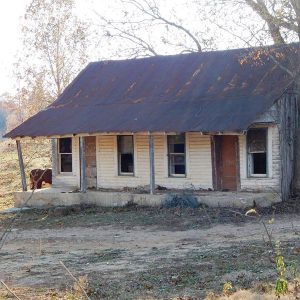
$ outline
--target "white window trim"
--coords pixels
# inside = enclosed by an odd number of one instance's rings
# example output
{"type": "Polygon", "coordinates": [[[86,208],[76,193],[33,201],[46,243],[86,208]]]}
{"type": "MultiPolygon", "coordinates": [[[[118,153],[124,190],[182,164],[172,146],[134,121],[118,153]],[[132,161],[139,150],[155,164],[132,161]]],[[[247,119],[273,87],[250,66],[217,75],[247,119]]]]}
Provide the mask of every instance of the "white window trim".
{"type": "Polygon", "coordinates": [[[133,138],[133,162],[134,164],[132,173],[124,173],[120,171],[119,158],[118,140],[118,136],[123,136],[121,135],[116,135],[114,140],[115,142],[115,154],[116,172],[116,176],[119,177],[136,177],[136,168],[137,170],[136,163],[137,162],[136,157],[136,136],[132,134],[133,135],[128,134],[124,134],[124,136],[132,136],[133,138]]]}
{"type": "Polygon", "coordinates": [[[58,162],[58,175],[67,176],[73,175],[74,170],[74,166],[73,157],[74,157],[73,150],[73,146],[74,142],[72,137],[68,137],[71,139],[71,146],[72,152],[70,153],[60,153],[60,138],[58,138],[57,146],[58,162]],[[61,169],[61,154],[70,154],[72,157],[72,171],[70,172],[62,172],[61,169]]]}
{"type": "Polygon", "coordinates": [[[273,130],[273,126],[258,126],[252,128],[255,129],[265,129],[266,131],[266,147],[267,147],[266,151],[267,159],[266,164],[266,169],[267,173],[265,174],[251,174],[249,159],[248,144],[248,139],[246,134],[245,139],[245,154],[246,174],[246,178],[251,179],[251,178],[256,179],[263,178],[261,179],[272,178],[272,150],[273,130]]]}
{"type": "MultiPolygon", "coordinates": [[[[171,135],[166,135],[165,140],[166,158],[167,174],[167,178],[188,178],[188,166],[187,168],[188,162],[188,154],[187,156],[188,150],[188,137],[187,133],[183,133],[185,138],[185,174],[171,174],[170,171],[170,166],[169,151],[168,136],[173,136],[171,135]]],[[[177,155],[181,155],[183,154],[179,154],[177,155]]]]}

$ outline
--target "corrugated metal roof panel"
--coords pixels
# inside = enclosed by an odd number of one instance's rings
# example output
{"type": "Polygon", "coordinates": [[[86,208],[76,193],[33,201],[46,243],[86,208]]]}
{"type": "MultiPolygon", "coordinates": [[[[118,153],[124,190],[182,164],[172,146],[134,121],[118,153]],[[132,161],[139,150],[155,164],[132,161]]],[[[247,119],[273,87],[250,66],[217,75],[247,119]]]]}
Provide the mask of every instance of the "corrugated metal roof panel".
{"type": "Polygon", "coordinates": [[[151,131],[177,132],[194,131],[210,132],[239,131],[246,130],[250,124],[271,106],[281,95],[291,80],[283,70],[275,65],[273,61],[266,59],[260,64],[249,63],[241,64],[240,59],[248,53],[248,49],[234,50],[166,56],[162,56],[131,60],[95,62],[88,65],[53,104],[26,121],[5,136],[13,138],[26,136],[30,137],[72,134],[104,132],[128,132],[151,131]]]}

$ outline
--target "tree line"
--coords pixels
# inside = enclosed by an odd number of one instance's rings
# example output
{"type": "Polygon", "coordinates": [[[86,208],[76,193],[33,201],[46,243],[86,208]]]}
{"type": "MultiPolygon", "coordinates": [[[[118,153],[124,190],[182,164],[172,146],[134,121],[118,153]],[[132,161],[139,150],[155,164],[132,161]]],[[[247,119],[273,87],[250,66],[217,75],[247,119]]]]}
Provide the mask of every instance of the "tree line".
{"type": "MultiPolygon", "coordinates": [[[[15,94],[9,95],[6,99],[14,102],[19,110],[18,120],[21,122],[53,102],[92,57],[105,58],[134,58],[172,53],[198,52],[240,46],[245,47],[286,44],[300,41],[300,2],[296,0],[211,0],[175,1],[135,0],[114,0],[109,15],[93,9],[93,20],[82,19],[75,14],[76,0],[32,0],[24,13],[22,29],[23,47],[18,59],[13,67],[18,88],[15,94]]],[[[291,64],[288,68],[281,65],[277,55],[270,52],[263,54],[267,55],[293,79],[299,80],[299,64],[291,64]]],[[[1,120],[5,119],[3,112],[1,120]]]]}

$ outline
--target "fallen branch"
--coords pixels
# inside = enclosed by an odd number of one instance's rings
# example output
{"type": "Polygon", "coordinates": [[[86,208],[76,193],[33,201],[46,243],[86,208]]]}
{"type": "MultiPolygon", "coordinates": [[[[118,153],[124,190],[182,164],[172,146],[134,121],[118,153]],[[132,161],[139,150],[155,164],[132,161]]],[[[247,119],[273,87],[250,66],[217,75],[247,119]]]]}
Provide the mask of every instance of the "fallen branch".
{"type": "Polygon", "coordinates": [[[81,285],[79,281],[71,272],[65,265],[62,261],[59,261],[59,262],[67,272],[70,276],[77,284],[82,291],[86,297],[86,299],[91,300],[84,289],[81,285]]]}
{"type": "Polygon", "coordinates": [[[6,285],[2,280],[0,281],[5,288],[13,295],[16,299],[21,300],[7,285],[6,285]]]}

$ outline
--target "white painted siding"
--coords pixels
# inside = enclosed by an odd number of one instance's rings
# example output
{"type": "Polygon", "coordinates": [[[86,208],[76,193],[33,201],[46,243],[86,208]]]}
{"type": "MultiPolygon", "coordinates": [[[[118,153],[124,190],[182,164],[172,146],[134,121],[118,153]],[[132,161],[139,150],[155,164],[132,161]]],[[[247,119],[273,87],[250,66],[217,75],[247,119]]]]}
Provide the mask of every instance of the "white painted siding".
{"type": "Polygon", "coordinates": [[[79,139],[78,137],[74,137],[73,139],[72,137],[72,166],[73,170],[72,174],[53,174],[53,178],[52,179],[54,188],[55,187],[69,187],[76,188],[80,186],[80,173],[79,152],[79,139]]]}
{"type": "MultiPolygon", "coordinates": [[[[167,137],[164,135],[154,137],[155,167],[155,178],[156,184],[170,188],[187,188],[191,187],[200,188],[212,188],[211,146],[209,136],[203,136],[198,133],[189,133],[186,140],[187,146],[187,178],[174,178],[168,177],[167,137]]],[[[135,172],[134,176],[118,176],[118,169],[117,146],[117,136],[97,136],[97,180],[99,188],[112,188],[133,187],[149,184],[149,156],[148,135],[134,135],[135,155],[135,172]]]]}
{"type": "Polygon", "coordinates": [[[246,140],[246,136],[239,136],[240,156],[240,168],[241,186],[241,190],[250,191],[278,191],[280,188],[280,169],[279,134],[277,126],[268,127],[268,177],[260,177],[262,178],[254,177],[248,177],[247,172],[247,157],[246,140]]]}
{"type": "MultiPolygon", "coordinates": [[[[156,184],[169,188],[174,188],[183,189],[188,188],[205,189],[213,187],[212,178],[212,168],[210,136],[197,133],[186,133],[186,161],[187,177],[168,177],[168,170],[167,141],[167,135],[154,135],[154,142],[155,170],[155,180],[156,184]]],[[[98,188],[118,188],[143,186],[149,184],[149,155],[148,136],[135,134],[134,139],[135,163],[135,171],[134,176],[118,176],[118,169],[117,144],[117,136],[100,135],[96,137],[97,181],[98,188]]],[[[278,130],[276,126],[268,128],[268,177],[262,178],[249,178],[247,175],[247,162],[246,139],[245,135],[239,137],[241,191],[255,191],[278,190],[280,185],[280,170],[279,137],[278,130]]],[[[60,187],[80,187],[79,137],[73,139],[73,173],[69,175],[58,174],[53,176],[53,186],[60,187]]]]}

